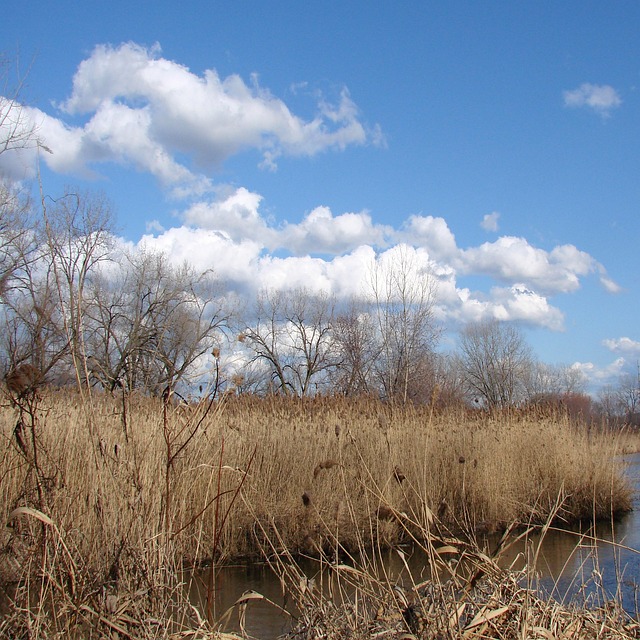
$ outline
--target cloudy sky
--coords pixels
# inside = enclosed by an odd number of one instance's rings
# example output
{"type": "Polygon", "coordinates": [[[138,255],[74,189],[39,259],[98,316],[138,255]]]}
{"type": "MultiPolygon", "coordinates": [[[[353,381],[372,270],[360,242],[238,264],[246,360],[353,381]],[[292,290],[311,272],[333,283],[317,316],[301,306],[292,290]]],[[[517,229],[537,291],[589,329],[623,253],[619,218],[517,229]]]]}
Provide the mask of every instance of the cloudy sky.
{"type": "MultiPolygon", "coordinates": [[[[579,364],[595,385],[615,381],[620,372],[635,372],[640,353],[640,178],[640,6],[636,1],[539,3],[487,2],[194,2],[55,2],[35,0],[16,4],[3,17],[2,51],[27,75],[20,97],[48,152],[41,153],[44,190],[56,196],[66,184],[103,190],[113,202],[121,236],[131,243],[155,247],[217,273],[238,290],[301,284],[346,296],[359,292],[371,260],[404,247],[439,280],[438,317],[452,334],[462,323],[490,316],[519,322],[540,360],[555,364],[579,364]]],[[[32,150],[0,156],[0,172],[14,180],[33,179],[37,154],[32,150]]]]}

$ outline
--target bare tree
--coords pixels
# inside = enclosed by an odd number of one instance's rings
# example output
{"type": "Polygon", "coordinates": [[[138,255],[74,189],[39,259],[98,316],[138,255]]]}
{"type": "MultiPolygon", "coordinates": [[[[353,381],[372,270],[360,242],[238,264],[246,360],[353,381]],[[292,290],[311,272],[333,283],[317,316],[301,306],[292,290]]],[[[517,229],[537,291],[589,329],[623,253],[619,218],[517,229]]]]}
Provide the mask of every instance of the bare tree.
{"type": "Polygon", "coordinates": [[[64,320],[60,305],[53,261],[42,228],[26,199],[9,200],[15,204],[6,203],[7,208],[15,206],[14,210],[0,209],[0,262],[3,270],[0,313],[2,328],[0,335],[0,346],[7,370],[28,362],[40,371],[43,379],[59,381],[65,368],[64,362],[68,349],[68,340],[64,327],[64,320]]]}
{"type": "Polygon", "coordinates": [[[640,375],[626,374],[620,377],[614,391],[616,401],[620,412],[628,424],[640,425],[640,375]]]}
{"type": "Polygon", "coordinates": [[[606,385],[599,390],[597,408],[601,416],[609,426],[613,427],[618,426],[625,421],[625,407],[621,405],[620,398],[618,394],[618,389],[611,385],[606,385]]]}
{"type": "Polygon", "coordinates": [[[274,290],[261,290],[257,295],[253,312],[253,319],[242,326],[239,340],[250,349],[252,353],[249,360],[249,365],[264,365],[268,381],[264,391],[272,389],[287,396],[294,391],[286,373],[286,362],[284,352],[285,333],[284,326],[283,309],[286,302],[284,291],[274,290]]]}
{"type": "Polygon", "coordinates": [[[434,309],[437,291],[437,283],[429,267],[420,264],[415,253],[408,246],[402,245],[383,261],[379,260],[372,266],[370,277],[370,290],[373,296],[373,314],[376,323],[379,348],[375,369],[383,395],[388,399],[397,398],[405,402],[424,393],[423,385],[414,383],[423,381],[428,373],[433,352],[439,336],[439,330],[434,319],[434,309]]]}
{"type": "Polygon", "coordinates": [[[465,384],[458,365],[458,360],[454,354],[446,353],[436,353],[433,359],[433,367],[435,382],[432,391],[431,401],[437,406],[442,407],[451,407],[463,405],[466,400],[465,384]]]}
{"type": "Polygon", "coordinates": [[[288,345],[291,355],[287,368],[290,371],[294,387],[301,396],[307,395],[313,391],[325,390],[328,380],[327,373],[339,366],[339,356],[333,340],[333,322],[335,311],[335,300],[324,292],[313,294],[303,289],[297,289],[291,293],[284,315],[288,345]]]}
{"type": "Polygon", "coordinates": [[[521,333],[513,325],[502,323],[494,319],[468,325],[460,334],[459,364],[468,392],[481,401],[489,408],[500,408],[513,405],[526,398],[527,382],[531,368],[532,358],[530,350],[521,333]]]}
{"type": "Polygon", "coordinates": [[[109,261],[113,247],[113,216],[111,207],[103,193],[77,193],[67,190],[64,196],[49,206],[43,196],[42,203],[46,243],[55,280],[59,304],[70,349],[72,364],[79,384],[86,380],[87,374],[83,327],[86,307],[85,290],[89,280],[100,264],[109,261]]]}
{"type": "Polygon", "coordinates": [[[37,132],[35,125],[25,112],[24,107],[20,100],[20,95],[23,89],[24,81],[20,74],[19,65],[15,63],[16,77],[14,81],[12,70],[14,63],[6,57],[0,57],[0,155],[6,152],[32,147],[38,145],[37,132]]]}
{"type": "MultiPolygon", "coordinates": [[[[19,186],[12,184],[0,165],[0,298],[4,296],[12,285],[11,281],[16,273],[30,258],[35,249],[34,219],[30,198],[19,186]]],[[[0,56],[0,156],[25,148],[38,146],[37,131],[25,113],[19,97],[23,87],[23,81],[19,73],[19,67],[16,63],[16,78],[13,82],[12,63],[8,58],[0,56]]]]}
{"type": "Polygon", "coordinates": [[[57,290],[50,263],[40,254],[38,259],[27,259],[17,271],[12,286],[4,295],[2,309],[3,330],[0,338],[5,356],[12,368],[27,362],[38,369],[44,379],[61,381],[65,376],[65,358],[68,352],[68,341],[58,300],[57,290]]]}
{"type": "Polygon", "coordinates": [[[173,389],[180,383],[190,384],[199,359],[210,360],[222,334],[230,323],[231,312],[221,301],[219,286],[211,271],[199,274],[189,265],[173,266],[165,254],[142,251],[129,256],[120,271],[106,270],[93,280],[90,293],[91,304],[88,308],[85,326],[85,344],[90,355],[89,366],[92,377],[107,389],[113,390],[119,385],[129,390],[140,389],[148,393],[159,394],[167,387],[173,389]]]}
{"type": "Polygon", "coordinates": [[[326,389],[330,379],[330,372],[339,365],[339,357],[333,338],[333,322],[336,302],[325,293],[314,294],[304,289],[297,289],[292,291],[266,290],[258,294],[251,323],[245,324],[241,331],[243,343],[251,349],[250,364],[260,362],[265,365],[270,385],[275,391],[285,394],[306,395],[326,389]]]}
{"type": "Polygon", "coordinates": [[[580,394],[584,392],[585,384],[585,376],[579,368],[560,364],[555,365],[532,361],[527,386],[528,399],[532,401],[547,399],[560,399],[571,394],[580,394]]]}
{"type": "Polygon", "coordinates": [[[35,232],[35,222],[29,197],[15,188],[0,181],[0,298],[11,288],[13,279],[21,266],[33,259],[37,244],[37,236],[35,232]]]}
{"type": "Polygon", "coordinates": [[[335,372],[334,383],[336,390],[346,395],[355,395],[369,393],[374,389],[373,374],[376,361],[380,351],[379,342],[376,338],[376,328],[374,320],[364,301],[352,299],[344,309],[337,314],[334,323],[333,337],[336,349],[340,352],[340,363],[335,372]]]}

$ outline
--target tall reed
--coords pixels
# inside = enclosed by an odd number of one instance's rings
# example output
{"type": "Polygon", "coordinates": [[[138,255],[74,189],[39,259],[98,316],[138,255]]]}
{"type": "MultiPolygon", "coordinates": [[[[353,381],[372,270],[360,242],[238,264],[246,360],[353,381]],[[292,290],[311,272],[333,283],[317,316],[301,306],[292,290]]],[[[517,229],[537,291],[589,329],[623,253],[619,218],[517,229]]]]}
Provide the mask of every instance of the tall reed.
{"type": "Polygon", "coordinates": [[[82,398],[70,391],[45,391],[37,405],[34,436],[38,455],[37,470],[15,439],[16,410],[8,405],[0,410],[0,432],[5,443],[0,460],[0,522],[11,525],[0,529],[0,581],[25,585],[27,575],[47,576],[49,602],[59,591],[71,598],[57,624],[88,599],[84,617],[130,616],[136,608],[166,615],[179,590],[179,573],[183,566],[259,554],[266,548],[278,553],[347,554],[368,545],[380,547],[423,536],[435,522],[452,530],[500,529],[513,522],[543,522],[551,515],[560,523],[588,517],[606,517],[630,508],[631,491],[615,458],[621,448],[615,434],[595,431],[557,414],[541,420],[525,415],[448,412],[434,414],[429,408],[393,407],[372,399],[319,398],[311,399],[228,397],[214,403],[175,404],[142,397],[128,399],[125,435],[121,401],[94,394],[89,412],[82,398]],[[138,594],[138,599],[123,600],[122,593],[138,594]]]}

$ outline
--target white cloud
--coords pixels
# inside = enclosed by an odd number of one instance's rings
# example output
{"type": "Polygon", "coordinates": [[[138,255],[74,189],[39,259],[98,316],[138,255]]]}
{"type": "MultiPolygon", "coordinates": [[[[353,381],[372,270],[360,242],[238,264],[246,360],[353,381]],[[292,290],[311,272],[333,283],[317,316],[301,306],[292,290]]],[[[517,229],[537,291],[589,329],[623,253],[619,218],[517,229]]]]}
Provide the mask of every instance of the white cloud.
{"type": "Polygon", "coordinates": [[[614,385],[618,383],[621,375],[628,371],[628,364],[624,358],[620,357],[605,366],[599,366],[590,362],[575,362],[572,366],[580,370],[585,378],[590,381],[592,386],[601,388],[602,386],[607,384],[614,385]]]}
{"type": "Polygon", "coordinates": [[[43,143],[54,152],[44,160],[54,171],[89,176],[99,163],[116,162],[152,174],[178,195],[201,194],[211,189],[211,181],[202,173],[219,166],[229,157],[249,148],[262,153],[262,166],[274,170],[279,156],[312,156],[327,150],[343,150],[350,145],[381,144],[383,140],[378,125],[369,130],[361,120],[358,108],[344,87],[333,103],[321,95],[316,101],[316,114],[308,120],[295,115],[284,102],[259,85],[257,76],[252,76],[248,84],[236,74],[222,79],[213,68],[200,75],[194,74],[187,67],[161,57],[159,46],[146,48],[131,42],[115,47],[100,44],[77,68],[70,97],[59,106],[60,119],[36,109],[22,108],[25,127],[35,126],[43,143]]]}
{"type": "Polygon", "coordinates": [[[529,289],[525,285],[517,284],[507,288],[496,288],[492,290],[493,308],[493,316],[499,319],[520,321],[558,331],[562,330],[564,325],[564,316],[561,311],[550,304],[547,298],[529,289]]]}
{"type": "Polygon", "coordinates": [[[603,272],[603,267],[588,254],[579,250],[574,245],[559,245],[549,252],[532,246],[526,239],[512,236],[504,236],[491,243],[487,243],[461,251],[458,264],[461,273],[470,274],[482,274],[507,282],[523,282],[534,290],[550,293],[565,293],[579,289],[581,278],[595,271],[603,272]]]}
{"type": "Polygon", "coordinates": [[[612,352],[625,354],[629,356],[636,357],[640,356],[640,342],[627,337],[622,337],[620,338],[603,340],[603,345],[612,352]]]}
{"type": "Polygon", "coordinates": [[[260,86],[255,75],[248,84],[236,74],[221,79],[215,70],[209,68],[200,77],[184,66],[161,57],[159,47],[145,48],[131,42],[115,47],[100,45],[80,64],[74,77],[72,95],[59,107],[65,115],[86,119],[85,124],[73,127],[60,120],[33,109],[32,117],[42,123],[41,135],[46,144],[52,148],[56,159],[49,163],[54,170],[71,172],[86,171],[88,166],[107,161],[132,164],[141,171],[148,171],[170,186],[182,185],[200,192],[207,187],[207,180],[197,172],[218,166],[231,156],[245,149],[258,149],[263,155],[263,164],[274,169],[276,160],[280,155],[311,156],[329,149],[343,150],[348,146],[375,142],[379,134],[376,129],[370,134],[361,121],[358,109],[345,87],[333,104],[323,97],[319,100],[315,117],[306,120],[292,113],[285,103],[260,86]],[[178,154],[193,159],[196,172],[175,160],[178,154]]]}
{"type": "Polygon", "coordinates": [[[271,246],[276,233],[275,229],[269,228],[266,221],[259,212],[259,207],[263,197],[242,187],[222,194],[220,198],[214,201],[202,201],[192,204],[182,215],[185,224],[196,228],[219,231],[225,234],[233,241],[250,240],[262,246],[271,246]]]}
{"type": "Polygon", "coordinates": [[[223,191],[218,199],[213,201],[201,201],[190,206],[182,215],[185,224],[193,227],[219,231],[234,241],[249,239],[272,252],[281,249],[297,255],[316,254],[332,255],[345,253],[363,245],[384,246],[393,230],[387,226],[374,224],[368,212],[346,213],[334,216],[328,207],[316,207],[298,223],[286,222],[276,227],[270,226],[259,210],[263,196],[241,187],[234,190],[223,191]]]}
{"type": "Polygon", "coordinates": [[[188,228],[183,226],[169,229],[158,235],[144,235],[137,247],[164,252],[177,264],[188,262],[198,271],[214,270],[216,275],[231,286],[244,287],[255,282],[262,246],[250,240],[234,242],[226,236],[216,231],[188,228]]]}
{"type": "Polygon", "coordinates": [[[584,107],[592,109],[601,116],[606,117],[610,115],[611,110],[620,106],[622,101],[617,91],[609,85],[596,85],[589,83],[584,83],[576,89],[564,91],[563,96],[565,107],[580,108],[584,107]]]}
{"type": "Polygon", "coordinates": [[[335,214],[327,207],[316,207],[298,223],[274,224],[261,213],[262,196],[244,188],[221,190],[219,199],[195,203],[182,214],[185,226],[160,232],[157,236],[145,238],[145,242],[165,251],[179,261],[190,260],[200,269],[212,268],[235,288],[250,292],[265,287],[273,288],[302,286],[330,291],[341,297],[362,294],[366,289],[374,260],[387,261],[403,249],[423,273],[427,272],[437,280],[437,318],[444,322],[463,322],[491,318],[523,322],[557,331],[564,328],[564,314],[552,301],[552,297],[577,290],[583,279],[595,273],[602,281],[609,280],[603,267],[588,254],[571,245],[560,245],[548,251],[533,246],[523,238],[504,236],[491,243],[460,249],[444,218],[412,216],[398,229],[374,224],[368,212],[335,214]],[[473,290],[459,283],[458,279],[468,277],[487,284],[483,290],[473,290]]]}
{"type": "Polygon", "coordinates": [[[374,225],[370,215],[366,212],[354,213],[344,213],[334,217],[329,208],[321,206],[314,209],[298,224],[286,224],[278,234],[278,245],[297,254],[315,253],[320,254],[340,254],[365,244],[381,247],[386,243],[385,236],[391,232],[390,228],[380,225],[374,225]]]}
{"type": "Polygon", "coordinates": [[[371,246],[361,246],[350,253],[342,256],[335,257],[328,265],[328,275],[332,283],[331,291],[340,297],[346,299],[362,295],[364,284],[369,276],[370,266],[376,258],[376,251],[371,246]]]}
{"type": "Polygon", "coordinates": [[[521,285],[514,285],[510,287],[493,287],[486,293],[456,287],[455,278],[451,278],[447,281],[439,280],[438,297],[438,316],[442,321],[453,320],[458,323],[476,322],[487,319],[496,319],[506,321],[516,321],[547,328],[553,331],[561,331],[564,327],[564,314],[545,297],[521,285]]]}
{"type": "Polygon", "coordinates": [[[600,282],[604,288],[608,293],[615,294],[622,292],[622,287],[619,285],[609,277],[603,267],[599,265],[600,277],[600,282]]]}
{"type": "Polygon", "coordinates": [[[18,183],[24,180],[32,179],[35,175],[35,160],[37,152],[33,149],[18,149],[0,154],[0,180],[10,183],[18,183]]]}
{"type": "Polygon", "coordinates": [[[481,223],[481,227],[486,231],[495,232],[498,230],[498,221],[500,217],[500,212],[494,212],[485,215],[481,223]]]}
{"type": "Polygon", "coordinates": [[[425,248],[433,259],[440,261],[447,262],[457,259],[459,252],[454,235],[443,218],[439,217],[412,215],[395,236],[397,240],[425,248]]]}
{"type": "Polygon", "coordinates": [[[148,221],[145,226],[147,234],[156,233],[161,233],[165,231],[165,229],[161,223],[155,219],[154,220],[148,221]]]}
{"type": "Polygon", "coordinates": [[[301,287],[317,292],[322,291],[332,292],[334,288],[328,273],[330,263],[322,259],[306,256],[300,257],[296,256],[283,258],[272,256],[265,256],[259,263],[259,268],[256,273],[255,288],[291,289],[301,287]]]}

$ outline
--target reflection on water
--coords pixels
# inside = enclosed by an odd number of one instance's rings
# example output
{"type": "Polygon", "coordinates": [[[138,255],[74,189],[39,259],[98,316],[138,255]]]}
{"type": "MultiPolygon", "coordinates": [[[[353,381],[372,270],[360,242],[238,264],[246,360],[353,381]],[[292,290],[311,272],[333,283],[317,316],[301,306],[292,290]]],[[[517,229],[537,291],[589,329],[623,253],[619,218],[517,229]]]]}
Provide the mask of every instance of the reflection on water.
{"type": "MultiPolygon", "coordinates": [[[[535,573],[533,585],[561,601],[586,598],[590,604],[601,604],[603,592],[610,598],[616,595],[621,599],[626,609],[635,614],[638,610],[640,571],[640,508],[640,453],[625,458],[628,474],[635,485],[634,510],[613,524],[600,523],[595,530],[577,530],[570,533],[549,531],[540,542],[540,535],[533,535],[510,548],[504,554],[501,564],[519,569],[536,557],[535,573]]],[[[292,604],[284,599],[281,583],[264,563],[237,567],[226,567],[218,571],[216,582],[216,614],[218,618],[246,591],[253,590],[290,611],[292,604]]],[[[252,602],[247,610],[245,630],[255,638],[274,639],[290,630],[291,619],[266,602],[252,602]]],[[[201,611],[205,610],[207,571],[191,580],[190,590],[192,601],[201,611]]],[[[423,554],[416,552],[407,555],[407,561],[415,580],[426,578],[426,562],[423,554]]],[[[386,555],[386,570],[390,576],[401,575],[403,568],[402,562],[396,552],[386,555]]],[[[238,630],[238,614],[235,610],[227,630],[238,630]]],[[[318,566],[311,562],[304,568],[310,578],[316,573],[318,566]]],[[[489,546],[496,541],[488,540],[489,546]]]]}
{"type": "MultiPolygon", "coordinates": [[[[215,584],[215,603],[214,618],[218,620],[246,591],[255,591],[271,601],[288,610],[292,609],[283,598],[283,591],[280,582],[268,566],[260,562],[243,566],[228,566],[217,570],[215,584]]],[[[245,624],[245,630],[250,636],[264,640],[275,639],[291,629],[291,617],[280,612],[273,605],[263,601],[252,601],[248,607],[245,624]]],[[[207,586],[209,579],[209,569],[191,577],[189,584],[191,602],[203,613],[206,609],[207,586]]],[[[224,630],[231,631],[239,631],[239,609],[235,607],[229,623],[224,630]]]]}
{"type": "MultiPolygon", "coordinates": [[[[585,595],[596,602],[598,593],[604,590],[608,597],[618,596],[627,610],[635,614],[639,611],[638,602],[640,579],[640,454],[625,457],[627,472],[634,485],[633,511],[613,524],[599,523],[595,531],[596,542],[589,538],[577,538],[569,534],[555,533],[543,541],[544,558],[553,558],[548,567],[538,565],[538,569],[544,572],[543,586],[550,590],[552,585],[557,582],[552,594],[558,599],[574,596],[581,584],[589,582],[585,595]]],[[[584,533],[593,535],[592,530],[584,533]]]]}

